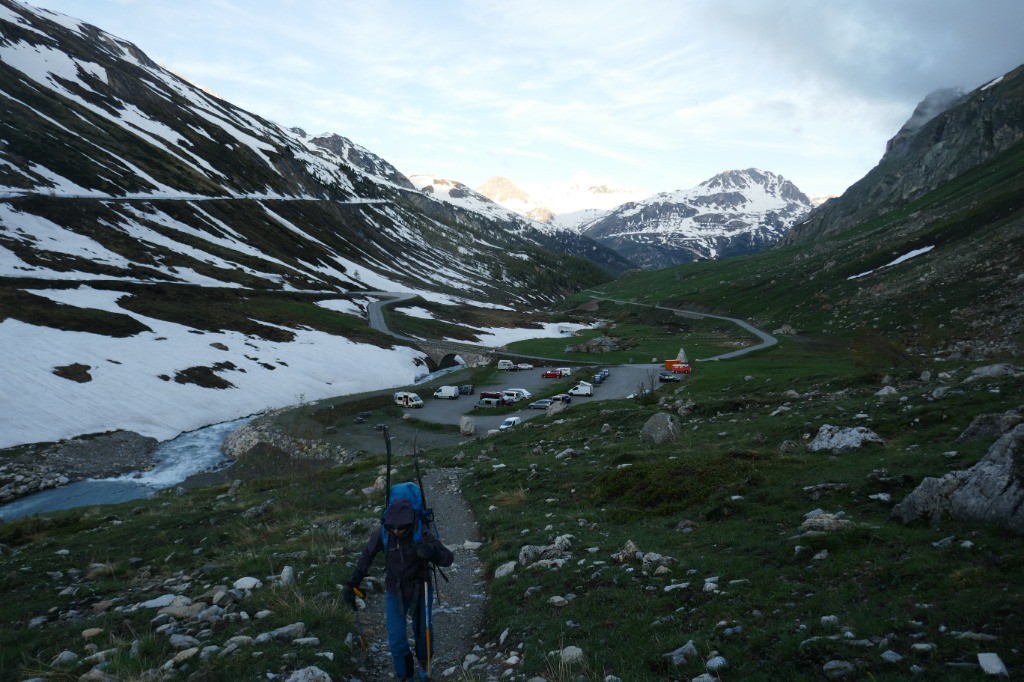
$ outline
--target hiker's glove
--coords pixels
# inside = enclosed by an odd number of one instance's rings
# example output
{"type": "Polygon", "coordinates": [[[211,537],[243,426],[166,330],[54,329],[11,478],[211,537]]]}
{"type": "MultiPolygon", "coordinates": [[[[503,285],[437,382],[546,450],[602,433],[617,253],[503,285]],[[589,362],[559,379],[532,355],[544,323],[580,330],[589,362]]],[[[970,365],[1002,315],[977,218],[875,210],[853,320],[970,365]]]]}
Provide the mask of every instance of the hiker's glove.
{"type": "Polygon", "coordinates": [[[430,545],[426,543],[421,543],[416,545],[417,556],[422,559],[427,560],[433,559],[436,553],[434,548],[430,545]]]}
{"type": "Polygon", "coordinates": [[[348,606],[354,609],[356,605],[355,585],[346,582],[343,589],[343,600],[348,606]]]}

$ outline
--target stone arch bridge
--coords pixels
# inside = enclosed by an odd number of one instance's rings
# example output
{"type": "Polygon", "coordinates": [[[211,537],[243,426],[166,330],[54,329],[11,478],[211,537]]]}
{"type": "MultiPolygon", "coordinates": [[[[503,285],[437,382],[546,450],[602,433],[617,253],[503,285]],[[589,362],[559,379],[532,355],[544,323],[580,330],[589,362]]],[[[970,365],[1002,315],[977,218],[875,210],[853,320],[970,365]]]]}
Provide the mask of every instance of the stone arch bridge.
{"type": "Polygon", "coordinates": [[[507,357],[508,353],[501,349],[432,340],[428,341],[416,339],[414,345],[427,355],[429,362],[433,364],[432,370],[447,368],[456,364],[456,356],[460,357],[467,366],[474,367],[488,364],[498,357],[507,357]]]}

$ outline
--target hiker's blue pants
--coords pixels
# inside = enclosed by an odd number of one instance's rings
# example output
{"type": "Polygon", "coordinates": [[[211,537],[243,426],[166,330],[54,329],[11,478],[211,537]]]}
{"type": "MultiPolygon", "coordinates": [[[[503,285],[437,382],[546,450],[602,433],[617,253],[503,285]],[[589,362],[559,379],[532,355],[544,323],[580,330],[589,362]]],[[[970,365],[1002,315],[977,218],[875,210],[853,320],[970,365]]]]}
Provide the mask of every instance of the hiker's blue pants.
{"type": "MultiPolygon", "coordinates": [[[[415,640],[416,657],[419,661],[426,662],[427,658],[426,627],[426,608],[422,584],[414,592],[409,600],[404,600],[401,594],[385,593],[386,621],[389,646],[396,676],[400,678],[407,678],[416,676],[416,669],[406,669],[406,658],[411,653],[407,633],[407,617],[411,615],[413,636],[415,640]]],[[[431,585],[427,597],[430,602],[433,598],[433,589],[431,585]]],[[[435,644],[431,641],[431,654],[435,644]]]]}

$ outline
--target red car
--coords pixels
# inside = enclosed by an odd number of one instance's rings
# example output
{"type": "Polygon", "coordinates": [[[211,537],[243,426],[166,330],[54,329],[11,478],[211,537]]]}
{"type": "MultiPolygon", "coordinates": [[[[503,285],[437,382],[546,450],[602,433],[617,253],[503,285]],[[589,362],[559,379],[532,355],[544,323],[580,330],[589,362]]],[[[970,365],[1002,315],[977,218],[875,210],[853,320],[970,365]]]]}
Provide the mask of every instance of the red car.
{"type": "Polygon", "coordinates": [[[560,370],[547,370],[541,373],[542,378],[561,378],[562,374],[560,370]]]}
{"type": "Polygon", "coordinates": [[[691,373],[692,369],[690,365],[685,363],[680,364],[675,364],[670,367],[670,371],[677,373],[691,373]]]}

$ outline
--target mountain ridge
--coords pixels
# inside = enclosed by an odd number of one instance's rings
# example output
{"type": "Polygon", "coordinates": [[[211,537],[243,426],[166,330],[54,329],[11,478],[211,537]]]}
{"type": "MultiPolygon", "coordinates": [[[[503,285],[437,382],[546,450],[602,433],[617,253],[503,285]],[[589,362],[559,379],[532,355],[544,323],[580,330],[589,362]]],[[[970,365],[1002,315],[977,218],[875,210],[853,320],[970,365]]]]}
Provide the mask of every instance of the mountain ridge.
{"type": "Polygon", "coordinates": [[[691,189],[660,193],[640,202],[625,204],[581,227],[583,233],[613,248],[646,269],[656,269],[686,262],[747,254],[765,249],[779,242],[791,226],[811,209],[811,202],[793,183],[774,173],[751,168],[740,171],[727,171],[718,174],[691,189]]]}

